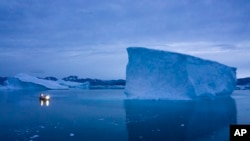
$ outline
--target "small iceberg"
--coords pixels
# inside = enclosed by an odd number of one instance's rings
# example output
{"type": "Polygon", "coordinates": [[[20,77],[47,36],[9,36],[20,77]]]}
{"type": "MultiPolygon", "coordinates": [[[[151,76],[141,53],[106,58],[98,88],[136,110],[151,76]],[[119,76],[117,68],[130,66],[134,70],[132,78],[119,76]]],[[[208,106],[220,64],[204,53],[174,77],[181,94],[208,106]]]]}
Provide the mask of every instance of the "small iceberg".
{"type": "Polygon", "coordinates": [[[5,82],[5,84],[4,88],[7,89],[19,89],[38,90],[47,90],[45,89],[54,90],[64,90],[73,88],[82,89],[89,89],[89,86],[90,84],[86,82],[86,83],[71,82],[67,81],[59,80],[55,81],[38,78],[27,74],[21,73],[13,77],[8,78],[5,82]]]}

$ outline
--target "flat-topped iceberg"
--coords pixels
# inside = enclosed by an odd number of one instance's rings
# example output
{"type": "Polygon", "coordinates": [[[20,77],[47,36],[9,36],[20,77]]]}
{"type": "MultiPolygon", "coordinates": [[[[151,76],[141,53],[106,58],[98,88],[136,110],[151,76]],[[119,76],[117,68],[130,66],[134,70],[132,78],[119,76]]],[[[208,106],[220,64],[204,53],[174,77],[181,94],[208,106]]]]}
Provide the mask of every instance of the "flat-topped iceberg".
{"type": "Polygon", "coordinates": [[[131,47],[127,49],[128,53],[129,61],[127,65],[126,74],[126,81],[125,92],[129,98],[164,99],[193,99],[202,96],[230,95],[235,88],[236,82],[236,68],[231,67],[212,61],[202,59],[188,55],[183,54],[164,51],[150,49],[138,47],[131,47]]]}

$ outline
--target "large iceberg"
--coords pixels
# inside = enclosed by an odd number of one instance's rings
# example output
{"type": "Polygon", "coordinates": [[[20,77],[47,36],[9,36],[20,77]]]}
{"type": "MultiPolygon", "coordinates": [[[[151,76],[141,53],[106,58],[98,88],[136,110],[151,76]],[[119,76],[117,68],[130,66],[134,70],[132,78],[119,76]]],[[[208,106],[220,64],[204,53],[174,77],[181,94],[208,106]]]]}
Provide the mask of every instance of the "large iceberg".
{"type": "Polygon", "coordinates": [[[129,98],[164,99],[193,99],[202,96],[230,95],[235,88],[236,82],[236,68],[231,67],[212,61],[206,60],[191,56],[178,53],[156,50],[138,47],[131,47],[127,49],[128,53],[129,61],[127,65],[126,74],[126,81],[125,92],[129,98]]]}

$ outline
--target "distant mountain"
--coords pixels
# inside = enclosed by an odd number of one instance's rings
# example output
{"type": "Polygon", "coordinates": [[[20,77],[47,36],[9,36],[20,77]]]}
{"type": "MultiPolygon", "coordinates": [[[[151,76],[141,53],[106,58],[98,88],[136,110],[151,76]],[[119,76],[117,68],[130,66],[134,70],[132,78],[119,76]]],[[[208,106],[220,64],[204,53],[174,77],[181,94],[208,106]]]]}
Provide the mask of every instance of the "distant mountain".
{"type": "Polygon", "coordinates": [[[250,90],[250,77],[245,77],[247,78],[241,78],[237,79],[237,84],[236,89],[239,90],[250,90]]]}
{"type": "Polygon", "coordinates": [[[48,77],[41,78],[47,80],[57,81],[58,79],[55,77],[50,77],[52,76],[48,77]]]}
{"type": "Polygon", "coordinates": [[[241,78],[237,79],[237,85],[243,85],[250,84],[250,77],[245,77],[247,78],[241,78]]]}
{"type": "Polygon", "coordinates": [[[97,85],[104,86],[114,86],[116,85],[125,86],[126,82],[126,81],[122,79],[114,80],[103,80],[99,79],[83,78],[79,78],[76,76],[70,76],[62,78],[62,80],[67,81],[77,82],[82,83],[89,82],[91,86],[99,86],[97,85]]]}

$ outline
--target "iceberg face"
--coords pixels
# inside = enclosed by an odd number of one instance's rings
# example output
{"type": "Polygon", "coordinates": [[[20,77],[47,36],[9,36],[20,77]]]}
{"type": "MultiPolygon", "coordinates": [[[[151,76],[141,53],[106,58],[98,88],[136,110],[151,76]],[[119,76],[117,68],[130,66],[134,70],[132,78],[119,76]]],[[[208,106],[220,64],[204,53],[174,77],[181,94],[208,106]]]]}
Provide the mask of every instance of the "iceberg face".
{"type": "Polygon", "coordinates": [[[187,55],[176,53],[149,49],[137,47],[131,47],[127,49],[129,58],[129,61],[127,65],[126,76],[126,81],[125,92],[129,98],[138,98],[161,99],[192,99],[201,96],[214,96],[222,94],[229,94],[235,89],[236,79],[236,69],[216,62],[202,59],[187,55]]]}

